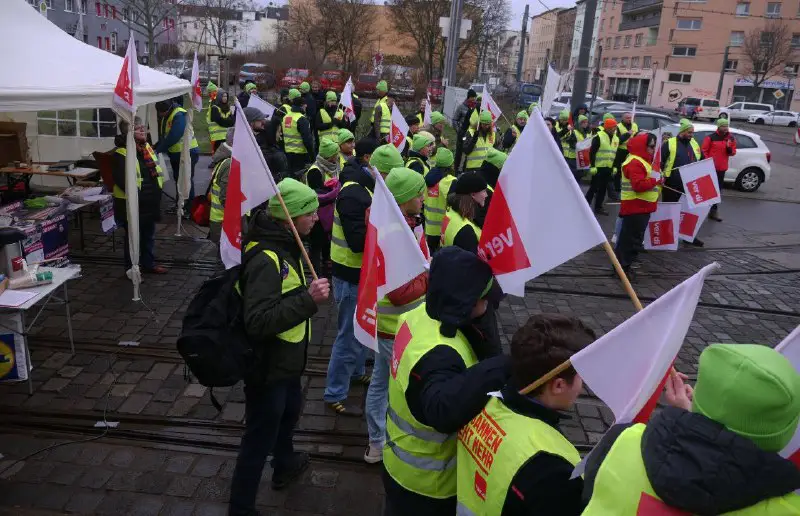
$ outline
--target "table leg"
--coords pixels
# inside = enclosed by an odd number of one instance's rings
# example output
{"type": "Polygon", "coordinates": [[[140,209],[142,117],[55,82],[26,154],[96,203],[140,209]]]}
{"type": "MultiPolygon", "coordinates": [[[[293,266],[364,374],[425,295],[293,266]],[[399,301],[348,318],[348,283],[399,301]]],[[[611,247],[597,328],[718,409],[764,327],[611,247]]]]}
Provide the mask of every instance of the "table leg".
{"type": "Polygon", "coordinates": [[[68,294],[67,282],[63,282],[64,301],[68,330],[72,356],[75,354],[75,350],[73,336],[73,331],[71,321],[71,317],[70,304],[68,294]]]}
{"type": "Polygon", "coordinates": [[[26,363],[28,379],[29,395],[33,396],[32,373],[32,363],[30,351],[28,344],[28,333],[26,323],[25,312],[24,310],[19,312],[20,316],[21,332],[20,334],[22,338],[26,357],[26,363]]]}
{"type": "Polygon", "coordinates": [[[83,209],[77,210],[79,231],[80,233],[80,244],[82,253],[85,249],[85,239],[84,230],[83,209]]]}

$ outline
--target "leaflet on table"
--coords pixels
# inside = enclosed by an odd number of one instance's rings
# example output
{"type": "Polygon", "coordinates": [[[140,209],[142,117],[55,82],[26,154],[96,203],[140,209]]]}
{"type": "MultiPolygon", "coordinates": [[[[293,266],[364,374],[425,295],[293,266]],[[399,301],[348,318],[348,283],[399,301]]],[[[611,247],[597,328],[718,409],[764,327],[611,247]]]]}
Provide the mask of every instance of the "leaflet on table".
{"type": "Polygon", "coordinates": [[[19,334],[23,332],[21,313],[16,312],[0,314],[0,348],[0,382],[5,382],[22,381],[27,380],[30,370],[27,366],[28,362],[23,337],[19,334]]]}
{"type": "Polygon", "coordinates": [[[23,251],[26,261],[30,264],[53,259],[59,259],[47,265],[55,267],[61,267],[69,264],[68,255],[69,250],[68,239],[68,221],[66,215],[59,215],[41,223],[33,223],[17,226],[27,236],[22,242],[23,251]]]}
{"type": "Polygon", "coordinates": [[[112,196],[107,195],[104,199],[99,201],[101,224],[102,231],[106,233],[110,233],[117,227],[114,215],[114,208],[112,196]]]}

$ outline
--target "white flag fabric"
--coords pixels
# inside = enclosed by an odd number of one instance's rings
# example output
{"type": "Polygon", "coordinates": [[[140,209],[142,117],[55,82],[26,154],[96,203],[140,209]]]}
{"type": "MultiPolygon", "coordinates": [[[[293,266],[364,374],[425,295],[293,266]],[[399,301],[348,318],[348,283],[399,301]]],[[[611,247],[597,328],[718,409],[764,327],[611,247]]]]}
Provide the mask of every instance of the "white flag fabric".
{"type": "Polygon", "coordinates": [[[644,413],[646,408],[651,412],[649,400],[658,398],[660,394],[659,388],[683,343],[693,317],[706,277],[719,266],[713,262],[665,294],[602,337],[571,357],[570,362],[586,384],[613,412],[617,423],[646,422],[651,413],[644,413]]]}
{"type": "Polygon", "coordinates": [[[257,95],[251,95],[249,99],[248,105],[256,108],[263,112],[268,119],[271,119],[276,107],[270,103],[264,100],[257,95]]]}
{"type": "Polygon", "coordinates": [[[83,35],[85,30],[84,25],[83,13],[81,12],[79,15],[78,23],[77,23],[75,32],[74,37],[83,43],[83,35]]]}
{"type": "Polygon", "coordinates": [[[721,202],[721,194],[715,167],[712,159],[708,158],[688,165],[680,166],[680,172],[685,192],[689,204],[692,208],[696,208],[704,206],[710,206],[721,202]]]}
{"type": "Polygon", "coordinates": [[[352,77],[349,77],[347,83],[346,83],[340,98],[340,104],[343,107],[345,115],[348,119],[351,122],[355,120],[355,114],[352,97],[353,93],[353,88],[352,77]]]}
{"type": "MultiPolygon", "coordinates": [[[[242,215],[266,201],[279,192],[273,176],[266,163],[250,126],[244,116],[236,116],[235,127],[236,136],[232,149],[232,155],[220,243],[220,254],[226,270],[241,263],[242,247],[242,215]]],[[[242,112],[237,99],[235,103],[238,111],[242,112]]]]}
{"type": "Polygon", "coordinates": [[[497,119],[501,116],[502,112],[499,106],[494,100],[486,87],[484,87],[481,103],[481,111],[490,111],[492,118],[492,123],[496,123],[497,119]]]}
{"type": "Polygon", "coordinates": [[[123,61],[121,70],[114,90],[113,99],[113,104],[124,111],[135,115],[137,106],[135,96],[134,87],[139,85],[139,71],[134,37],[131,31],[125,57],[123,61]]]}
{"type": "Polygon", "coordinates": [[[653,170],[653,174],[656,179],[660,178],[662,172],[666,172],[661,170],[661,160],[662,136],[663,130],[659,129],[657,132],[656,149],[651,165],[653,170]]]}
{"type": "Polygon", "coordinates": [[[504,292],[523,297],[525,283],[589,249],[607,240],[541,116],[532,116],[506,161],[500,174],[485,220],[479,244],[479,255],[488,262],[504,292]]]}
{"type": "Polygon", "coordinates": [[[580,141],[576,145],[576,168],[579,170],[583,170],[591,168],[591,147],[594,136],[580,141]]]}
{"type": "Polygon", "coordinates": [[[191,93],[191,97],[193,106],[196,111],[201,111],[203,102],[202,99],[202,91],[199,80],[199,64],[196,50],[194,54],[193,64],[191,74],[191,84],[192,88],[191,93]]]}
{"type": "Polygon", "coordinates": [[[391,120],[390,141],[401,153],[404,149],[406,144],[406,137],[409,131],[409,127],[396,104],[392,105],[391,120]]]}
{"type": "Polygon", "coordinates": [[[423,115],[423,124],[429,126],[432,124],[431,118],[432,114],[432,109],[430,97],[430,92],[427,92],[426,99],[426,103],[423,115]]]}
{"type": "Polygon", "coordinates": [[[681,195],[681,207],[679,233],[680,239],[690,242],[694,241],[702,225],[706,219],[710,211],[710,206],[706,206],[698,208],[691,208],[689,205],[687,195],[681,195]]]}
{"type": "Polygon", "coordinates": [[[633,102],[632,105],[632,109],[631,113],[632,115],[631,120],[632,124],[635,120],[636,110],[636,102],[633,102]]]}
{"type": "MultiPolygon", "coordinates": [[[[795,330],[790,333],[775,349],[787,358],[799,373],[800,371],[800,325],[795,330]]],[[[800,467],[800,427],[798,429],[790,442],[780,453],[781,456],[790,460],[800,467]]]]}
{"type": "Polygon", "coordinates": [[[377,351],[377,301],[390,292],[402,286],[426,270],[427,262],[411,229],[402,214],[399,207],[380,174],[376,174],[376,181],[368,223],[354,319],[354,334],[357,340],[365,346],[377,351]]]}
{"type": "Polygon", "coordinates": [[[677,251],[680,239],[678,234],[680,225],[681,213],[681,203],[658,203],[656,211],[652,213],[645,232],[644,241],[644,248],[648,250],[677,251]]]}
{"type": "Polygon", "coordinates": [[[541,112],[544,116],[548,116],[553,102],[558,94],[558,90],[561,80],[561,76],[548,63],[548,71],[545,86],[542,93],[540,107],[541,105],[541,112]]]}

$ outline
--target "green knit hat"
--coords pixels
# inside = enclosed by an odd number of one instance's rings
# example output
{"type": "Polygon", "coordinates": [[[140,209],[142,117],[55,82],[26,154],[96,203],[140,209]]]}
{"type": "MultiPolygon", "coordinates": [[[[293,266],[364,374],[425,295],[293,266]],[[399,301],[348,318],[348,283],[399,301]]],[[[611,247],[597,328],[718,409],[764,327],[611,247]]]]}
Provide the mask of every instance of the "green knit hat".
{"type": "Polygon", "coordinates": [[[293,88],[289,90],[288,95],[288,99],[291,101],[295,99],[300,97],[301,95],[300,91],[297,89],[293,88]]]}
{"type": "Polygon", "coordinates": [[[728,118],[720,118],[716,120],[716,123],[717,127],[721,127],[725,126],[725,127],[729,126],[729,122],[728,118]]]}
{"type": "Polygon", "coordinates": [[[691,121],[685,118],[681,118],[679,124],[679,133],[682,132],[689,130],[694,128],[694,127],[691,121]]]}
{"type": "Polygon", "coordinates": [[[492,117],[491,113],[487,110],[485,110],[481,112],[480,117],[480,123],[492,123],[492,117]]]}
{"type": "MultiPolygon", "coordinates": [[[[285,178],[277,184],[278,188],[290,215],[293,218],[312,213],[318,209],[319,204],[316,192],[306,185],[292,178],[285,178]]],[[[271,215],[275,218],[281,220],[286,220],[286,215],[280,204],[278,196],[274,196],[269,200],[268,207],[271,215]]]]}
{"type": "Polygon", "coordinates": [[[339,146],[338,143],[328,137],[324,137],[320,139],[319,150],[319,155],[326,159],[331,157],[337,154],[339,150],[339,146]]]}
{"type": "Polygon", "coordinates": [[[564,109],[560,111],[558,116],[559,120],[564,120],[568,119],[570,114],[568,110],[566,109],[564,109]]]}
{"type": "Polygon", "coordinates": [[[337,133],[337,141],[339,145],[355,139],[353,133],[347,129],[341,127],[337,133]]]}
{"type": "Polygon", "coordinates": [[[578,118],[578,123],[585,121],[589,121],[588,117],[584,115],[579,115],[578,118]]]}
{"type": "Polygon", "coordinates": [[[333,91],[329,91],[326,93],[325,100],[327,102],[334,102],[338,100],[337,97],[336,93],[333,91]]]}
{"type": "Polygon", "coordinates": [[[383,93],[389,92],[388,91],[388,85],[386,81],[382,80],[377,83],[376,87],[376,91],[383,93]]]}
{"type": "Polygon", "coordinates": [[[516,118],[521,119],[528,120],[529,118],[528,112],[524,111],[520,111],[516,116],[516,118]]]}
{"type": "Polygon", "coordinates": [[[392,168],[386,179],[386,184],[398,204],[402,204],[410,200],[423,194],[426,184],[423,176],[419,173],[411,169],[403,167],[392,168]]]}
{"type": "Polygon", "coordinates": [[[602,118],[602,119],[604,122],[609,119],[616,120],[614,115],[611,113],[605,113],[602,118]]]}
{"type": "Polygon", "coordinates": [[[762,345],[744,344],[712,344],[701,353],[698,368],[698,376],[693,399],[693,412],[700,413],[723,425],[729,430],[751,440],[760,448],[769,452],[778,452],[786,446],[794,435],[800,416],[800,376],[788,359],[772,349],[762,345]]]}
{"type": "Polygon", "coordinates": [[[445,118],[443,114],[439,111],[433,111],[431,114],[431,125],[435,125],[441,122],[445,122],[445,118]]]}
{"type": "Polygon", "coordinates": [[[435,143],[435,137],[430,133],[426,131],[421,131],[413,136],[411,149],[415,152],[418,152],[422,149],[428,145],[435,143]]]}
{"type": "Polygon", "coordinates": [[[494,148],[490,148],[487,155],[486,161],[493,165],[501,170],[507,158],[507,154],[494,148]]]}
{"type": "Polygon", "coordinates": [[[390,144],[384,144],[375,149],[370,158],[370,165],[374,166],[380,173],[387,174],[394,168],[401,167],[405,164],[400,153],[394,145],[390,144]]]}
{"type": "Polygon", "coordinates": [[[244,90],[246,93],[250,93],[252,91],[257,89],[257,85],[254,83],[249,83],[245,85],[244,90]]]}
{"type": "Polygon", "coordinates": [[[219,89],[218,88],[213,82],[209,81],[207,85],[206,91],[209,92],[217,91],[219,89]]]}
{"type": "Polygon", "coordinates": [[[447,168],[453,165],[454,161],[454,156],[452,152],[445,147],[439,147],[437,150],[434,158],[436,166],[442,168],[447,168]]]}
{"type": "Polygon", "coordinates": [[[531,114],[532,114],[534,109],[538,107],[540,105],[536,102],[534,102],[530,104],[528,108],[528,113],[531,114]]]}
{"type": "Polygon", "coordinates": [[[308,93],[310,90],[310,86],[308,82],[304,81],[300,84],[299,89],[302,93],[308,93]]]}

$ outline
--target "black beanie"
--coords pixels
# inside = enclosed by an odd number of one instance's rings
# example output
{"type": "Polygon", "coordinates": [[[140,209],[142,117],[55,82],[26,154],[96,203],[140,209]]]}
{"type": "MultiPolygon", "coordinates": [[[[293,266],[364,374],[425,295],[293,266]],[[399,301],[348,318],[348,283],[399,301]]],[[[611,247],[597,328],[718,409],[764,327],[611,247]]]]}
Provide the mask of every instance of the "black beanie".
{"type": "Polygon", "coordinates": [[[405,117],[405,121],[409,126],[414,125],[418,125],[419,123],[419,119],[418,119],[416,114],[412,115],[409,115],[405,117]]]}
{"type": "Polygon", "coordinates": [[[474,89],[469,89],[467,93],[467,97],[468,99],[473,98],[477,98],[477,94],[474,89]]]}
{"type": "Polygon", "coordinates": [[[372,154],[378,146],[377,142],[374,138],[369,137],[359,140],[355,145],[355,151],[357,157],[361,157],[365,155],[372,154]]]}
{"type": "Polygon", "coordinates": [[[487,188],[487,182],[478,172],[466,172],[459,176],[452,187],[454,193],[459,194],[469,194],[481,192],[487,188]]]}

